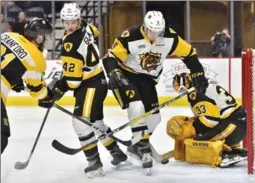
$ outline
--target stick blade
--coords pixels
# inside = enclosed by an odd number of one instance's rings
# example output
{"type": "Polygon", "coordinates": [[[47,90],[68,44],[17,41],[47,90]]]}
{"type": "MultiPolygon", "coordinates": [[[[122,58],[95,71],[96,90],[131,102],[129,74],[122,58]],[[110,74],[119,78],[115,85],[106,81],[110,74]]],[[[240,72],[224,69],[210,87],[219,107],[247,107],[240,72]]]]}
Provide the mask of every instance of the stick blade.
{"type": "Polygon", "coordinates": [[[28,161],[24,162],[16,162],[14,166],[14,168],[18,170],[22,170],[26,168],[28,165],[28,161]]]}
{"type": "Polygon", "coordinates": [[[65,154],[72,155],[73,155],[81,151],[82,150],[81,148],[77,149],[72,149],[65,146],[56,140],[53,140],[52,143],[53,148],[54,148],[59,151],[65,154]]]}

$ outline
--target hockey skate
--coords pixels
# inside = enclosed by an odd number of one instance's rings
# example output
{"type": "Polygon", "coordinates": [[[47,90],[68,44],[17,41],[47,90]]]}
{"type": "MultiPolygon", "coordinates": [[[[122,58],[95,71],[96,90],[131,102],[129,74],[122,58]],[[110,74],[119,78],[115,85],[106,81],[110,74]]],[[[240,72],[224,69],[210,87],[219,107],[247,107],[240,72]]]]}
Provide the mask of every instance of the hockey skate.
{"type": "Polygon", "coordinates": [[[127,154],[137,160],[141,162],[143,170],[144,169],[146,169],[147,175],[151,175],[151,169],[153,166],[153,160],[151,156],[151,151],[149,143],[143,142],[139,142],[134,145],[128,147],[127,150],[127,154]]]}
{"type": "Polygon", "coordinates": [[[110,153],[113,158],[112,162],[111,160],[112,165],[116,166],[117,165],[121,163],[121,162],[125,162],[127,159],[127,155],[124,153],[123,152],[119,147],[118,145],[115,145],[111,151],[110,152],[110,153]]]}
{"type": "Polygon", "coordinates": [[[102,170],[103,165],[100,159],[99,155],[97,155],[97,156],[90,159],[88,157],[88,165],[85,169],[85,171],[84,169],[85,174],[89,177],[87,178],[100,177],[104,176],[104,175],[103,168],[102,170]]]}
{"type": "Polygon", "coordinates": [[[229,166],[234,166],[236,164],[245,160],[247,160],[247,151],[246,149],[236,148],[231,151],[229,152],[224,152],[222,156],[222,160],[219,166],[219,167],[224,168],[231,167],[229,166]]]}

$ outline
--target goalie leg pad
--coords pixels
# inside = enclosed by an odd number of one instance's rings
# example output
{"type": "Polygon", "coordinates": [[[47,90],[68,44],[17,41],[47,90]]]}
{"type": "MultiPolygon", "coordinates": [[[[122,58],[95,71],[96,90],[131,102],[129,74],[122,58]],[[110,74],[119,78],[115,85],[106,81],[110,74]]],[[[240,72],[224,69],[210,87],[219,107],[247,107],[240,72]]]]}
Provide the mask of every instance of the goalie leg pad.
{"type": "Polygon", "coordinates": [[[182,140],[175,140],[174,150],[173,155],[174,159],[177,160],[185,161],[185,148],[184,141],[182,140]]]}
{"type": "Polygon", "coordinates": [[[185,141],[184,139],[185,149],[185,156],[186,162],[197,164],[205,164],[214,166],[218,166],[220,163],[222,159],[221,155],[224,143],[224,141],[198,141],[191,139],[186,139],[185,141]]]}
{"type": "Polygon", "coordinates": [[[193,122],[194,120],[188,117],[184,116],[176,116],[172,118],[167,122],[167,126],[166,131],[168,135],[174,139],[179,140],[185,140],[183,139],[194,137],[196,134],[195,129],[193,126],[193,122]]]}

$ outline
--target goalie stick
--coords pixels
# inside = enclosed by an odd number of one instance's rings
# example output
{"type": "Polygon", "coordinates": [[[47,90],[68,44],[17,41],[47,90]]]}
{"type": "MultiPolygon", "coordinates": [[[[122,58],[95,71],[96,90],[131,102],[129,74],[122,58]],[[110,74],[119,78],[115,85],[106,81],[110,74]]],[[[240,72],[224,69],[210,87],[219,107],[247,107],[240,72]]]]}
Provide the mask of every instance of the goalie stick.
{"type": "MultiPolygon", "coordinates": [[[[153,113],[158,110],[159,110],[173,102],[174,102],[179,99],[191,92],[195,91],[195,89],[193,86],[191,89],[185,90],[180,94],[174,98],[167,101],[163,103],[157,107],[149,111],[127,123],[115,129],[111,132],[109,133],[103,134],[96,140],[82,147],[76,149],[72,148],[70,148],[60,143],[59,141],[55,140],[52,141],[52,146],[57,150],[61,152],[69,155],[73,155],[78,153],[91,144],[96,143],[99,141],[97,140],[101,140],[109,136],[114,134],[127,127],[135,124],[141,120],[141,119],[145,118],[153,113]]],[[[139,141],[142,137],[143,136],[142,133],[129,140],[130,141],[125,141],[125,144],[129,146],[139,141]]]]}

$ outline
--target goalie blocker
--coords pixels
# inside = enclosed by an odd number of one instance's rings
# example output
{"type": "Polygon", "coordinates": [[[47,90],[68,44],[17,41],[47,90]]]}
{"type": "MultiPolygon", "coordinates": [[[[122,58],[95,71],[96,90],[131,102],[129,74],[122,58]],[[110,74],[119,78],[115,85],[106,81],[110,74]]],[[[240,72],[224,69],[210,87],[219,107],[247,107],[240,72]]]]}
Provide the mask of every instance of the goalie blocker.
{"type": "MultiPolygon", "coordinates": [[[[206,164],[216,166],[225,167],[231,164],[229,161],[233,164],[238,162],[242,159],[246,159],[247,155],[247,150],[239,148],[239,143],[242,141],[246,134],[246,112],[242,106],[236,103],[235,99],[223,88],[214,82],[209,82],[209,85],[204,96],[198,96],[193,92],[187,95],[190,104],[195,117],[178,116],[172,117],[167,123],[167,134],[175,140],[175,145],[173,155],[176,160],[181,160],[192,163],[206,164]]],[[[188,88],[192,87],[192,82],[188,73],[184,73],[175,76],[173,82],[174,91],[178,91],[183,87],[188,88]]]]}

